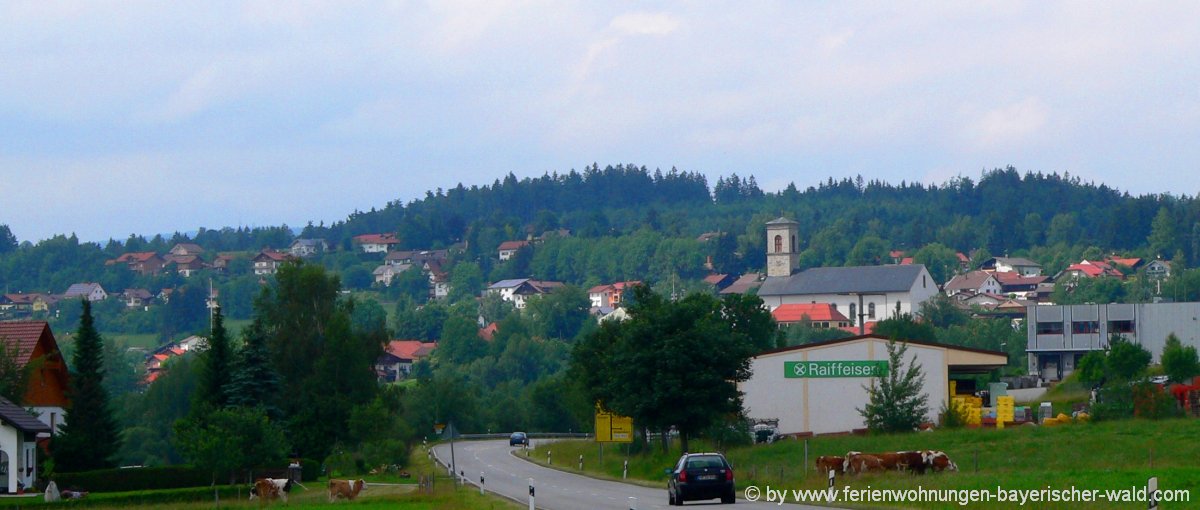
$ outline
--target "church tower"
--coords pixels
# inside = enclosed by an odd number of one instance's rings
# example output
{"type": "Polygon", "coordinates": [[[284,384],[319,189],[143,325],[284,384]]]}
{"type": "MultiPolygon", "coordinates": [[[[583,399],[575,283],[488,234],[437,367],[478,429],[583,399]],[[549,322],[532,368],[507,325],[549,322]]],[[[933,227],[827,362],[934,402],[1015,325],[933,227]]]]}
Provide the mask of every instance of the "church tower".
{"type": "Polygon", "coordinates": [[[767,256],[767,277],[779,276],[788,277],[798,266],[797,233],[799,223],[783,217],[781,217],[766,223],[767,244],[766,248],[767,256]]]}

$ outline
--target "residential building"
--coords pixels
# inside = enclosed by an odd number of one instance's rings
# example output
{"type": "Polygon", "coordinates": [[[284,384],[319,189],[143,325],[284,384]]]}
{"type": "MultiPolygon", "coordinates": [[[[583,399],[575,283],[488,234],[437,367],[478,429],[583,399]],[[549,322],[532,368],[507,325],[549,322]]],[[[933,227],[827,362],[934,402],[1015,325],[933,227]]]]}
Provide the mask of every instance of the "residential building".
{"type": "Polygon", "coordinates": [[[198,256],[204,253],[204,249],[198,245],[193,243],[178,243],[172,247],[167,255],[180,257],[189,256],[198,256]]]}
{"type": "Polygon", "coordinates": [[[362,252],[367,253],[386,253],[390,251],[392,247],[399,244],[399,240],[391,233],[385,233],[381,234],[369,234],[359,235],[352,238],[353,244],[357,245],[362,252]]]}
{"type": "Polygon", "coordinates": [[[242,258],[239,254],[231,253],[219,253],[214,259],[210,266],[215,272],[224,273],[228,272],[230,265],[235,259],[242,258]]]}
{"type": "Polygon", "coordinates": [[[86,282],[80,283],[72,284],[62,296],[63,299],[77,299],[82,298],[92,302],[101,301],[108,298],[107,292],[97,283],[86,282]]]}
{"type": "Polygon", "coordinates": [[[385,286],[390,286],[393,279],[401,273],[409,269],[411,266],[401,266],[384,264],[377,267],[373,270],[374,281],[376,285],[385,286]]]}
{"type": "Polygon", "coordinates": [[[1110,277],[1123,279],[1124,275],[1118,270],[1108,263],[1101,261],[1090,261],[1085,259],[1078,263],[1069,266],[1054,277],[1054,281],[1061,281],[1065,279],[1095,278],[1100,277],[1110,277]]]}
{"type": "Polygon", "coordinates": [[[1171,303],[1053,305],[1031,306],[1027,308],[1026,320],[1029,373],[1047,380],[1058,380],[1070,374],[1078,365],[1079,360],[1089,351],[1108,349],[1111,336],[1115,334],[1144,347],[1152,354],[1154,362],[1159,362],[1166,337],[1173,333],[1187,346],[1200,347],[1200,329],[1197,325],[1200,318],[1200,303],[1196,302],[1171,303]]]}
{"type": "Polygon", "coordinates": [[[1037,263],[1025,258],[1013,257],[993,257],[984,261],[981,265],[982,270],[994,272],[1015,272],[1027,276],[1039,276],[1042,272],[1042,267],[1037,263]]]}
{"type": "Polygon", "coordinates": [[[509,259],[517,253],[520,249],[529,245],[530,242],[521,240],[523,241],[506,241],[501,243],[498,248],[498,254],[499,260],[504,261],[509,259]]]}
{"type": "Polygon", "coordinates": [[[721,295],[734,294],[746,294],[760,288],[765,276],[761,273],[747,273],[738,278],[718,293],[721,295]]]}
{"type": "Polygon", "coordinates": [[[16,322],[0,322],[0,342],[7,350],[16,345],[17,358],[16,363],[30,371],[25,395],[18,404],[29,409],[49,428],[48,432],[56,434],[64,422],[64,413],[69,401],[67,395],[69,377],[67,366],[48,323],[41,321],[20,321],[16,322]]]}
{"type": "Polygon", "coordinates": [[[259,275],[272,275],[276,273],[279,267],[288,261],[290,256],[287,254],[268,249],[264,249],[252,259],[254,274],[259,275]]]}
{"type": "Polygon", "coordinates": [[[1171,273],[1171,263],[1164,260],[1155,260],[1145,264],[1145,273],[1148,278],[1161,279],[1169,277],[1171,273]]]}
{"type": "Polygon", "coordinates": [[[132,288],[130,289],[126,289],[122,294],[122,298],[128,308],[140,308],[148,306],[153,298],[153,296],[147,289],[141,288],[132,288]]]}
{"type": "Polygon", "coordinates": [[[175,271],[185,278],[189,278],[198,272],[205,269],[209,266],[197,255],[171,255],[164,267],[175,271]]]}
{"type": "Polygon", "coordinates": [[[729,274],[724,274],[714,273],[706,276],[703,280],[706,283],[713,286],[717,292],[719,292],[727,288],[737,280],[736,276],[729,274]]]}
{"type": "Polygon", "coordinates": [[[408,250],[406,251],[393,251],[388,253],[384,259],[386,264],[397,265],[414,265],[421,266],[429,262],[434,262],[440,264],[445,262],[448,258],[449,254],[449,250],[408,250]]]}
{"type": "Polygon", "coordinates": [[[633,287],[643,284],[639,281],[626,281],[609,284],[596,286],[588,290],[591,307],[596,308],[607,307],[615,309],[621,306],[622,298],[622,294],[633,287]]]}
{"type": "Polygon", "coordinates": [[[527,279],[517,279],[503,280],[495,283],[488,287],[484,292],[500,295],[502,299],[512,302],[517,309],[523,309],[529,297],[537,295],[547,294],[555,289],[564,286],[561,282],[542,281],[527,279]]]}
{"type": "Polygon", "coordinates": [[[105,265],[112,265],[123,264],[127,266],[129,270],[142,275],[150,275],[157,274],[167,262],[163,258],[158,256],[155,252],[132,252],[123,254],[116,258],[105,262],[105,265]]]}
{"type": "Polygon", "coordinates": [[[39,449],[37,445],[38,435],[50,433],[50,427],[31,415],[24,408],[0,396],[0,479],[4,485],[4,492],[15,495],[28,486],[32,489],[39,476],[37,456],[39,449]]]}
{"type": "Polygon", "coordinates": [[[1001,288],[1000,294],[1018,299],[1041,300],[1043,286],[1049,284],[1049,291],[1044,295],[1048,297],[1049,293],[1053,291],[1053,286],[1049,277],[1044,275],[1032,276],[1026,276],[1016,272],[996,272],[992,274],[1000,284],[1001,288]]]}
{"type": "Polygon", "coordinates": [[[805,304],[785,304],[774,309],[771,313],[774,319],[780,326],[806,323],[815,328],[845,328],[851,326],[851,321],[831,304],[825,303],[807,303],[805,304]]]}
{"type": "Polygon", "coordinates": [[[962,293],[972,294],[985,293],[999,294],[1003,291],[1001,285],[997,278],[991,273],[983,271],[973,271],[962,274],[956,275],[942,287],[947,296],[952,296],[962,293]]]}
{"type": "Polygon", "coordinates": [[[376,360],[375,369],[380,382],[390,383],[407,378],[414,363],[429,356],[437,346],[437,342],[426,342],[419,340],[392,340],[386,345],[384,353],[376,360]]]}
{"type": "Polygon", "coordinates": [[[811,303],[827,303],[843,313],[856,325],[860,316],[867,322],[897,317],[897,311],[902,314],[914,314],[920,311],[920,305],[938,293],[938,286],[923,264],[846,267],[831,267],[813,268],[791,276],[768,276],[759,289],[757,294],[768,308],[773,309],[786,304],[811,303]]]}
{"type": "Polygon", "coordinates": [[[289,248],[289,252],[293,257],[302,258],[306,258],[318,255],[329,251],[329,246],[326,240],[318,238],[310,239],[306,239],[298,238],[293,241],[289,248]]]}

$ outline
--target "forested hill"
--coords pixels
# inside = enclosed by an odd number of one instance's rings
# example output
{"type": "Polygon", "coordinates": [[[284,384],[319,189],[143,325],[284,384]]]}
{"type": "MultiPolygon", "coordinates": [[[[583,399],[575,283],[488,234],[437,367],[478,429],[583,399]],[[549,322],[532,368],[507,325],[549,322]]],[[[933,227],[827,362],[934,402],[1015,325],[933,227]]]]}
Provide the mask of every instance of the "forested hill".
{"type": "MultiPolygon", "coordinates": [[[[633,165],[591,166],[582,171],[520,179],[511,174],[489,185],[439,189],[409,203],[391,202],[381,209],[355,213],[332,225],[307,225],[299,237],[327,239],[334,248],[348,252],[353,235],[395,232],[403,249],[430,249],[464,243],[468,250],[460,260],[478,261],[485,277],[528,276],[579,283],[616,278],[653,279],[671,276],[696,277],[705,256],[712,256],[718,270],[733,273],[764,267],[763,223],[783,214],[799,221],[803,266],[880,263],[893,248],[914,252],[935,243],[962,253],[1025,255],[1043,264],[1051,274],[1087,254],[1115,252],[1145,257],[1159,256],[1196,265],[1200,256],[1200,201],[1188,196],[1131,194],[1066,175],[1021,172],[1011,167],[984,172],[977,180],[962,176],[941,184],[891,183],[850,177],[771,192],[761,190],[753,177],[724,176],[711,186],[701,173],[653,170],[633,165]],[[570,230],[572,242],[549,243],[530,260],[504,270],[494,267],[495,249],[503,241],[521,239],[562,228],[570,230]],[[581,250],[643,260],[599,262],[562,254],[581,250]],[[730,234],[702,244],[695,241],[699,234],[717,231],[730,234]]],[[[128,251],[165,251],[178,242],[195,242],[209,252],[256,251],[265,247],[286,248],[293,238],[288,227],[253,229],[202,229],[194,236],[146,239],[137,236],[99,246],[62,236],[39,243],[18,245],[6,226],[0,225],[0,276],[5,292],[60,291],[73,281],[106,281],[95,274],[108,271],[103,262],[128,251]]]]}
{"type": "Polygon", "coordinates": [[[1012,167],[984,172],[978,181],[963,176],[941,184],[893,183],[857,178],[832,179],[802,189],[794,184],[779,192],[763,192],[752,178],[720,177],[710,191],[703,175],[673,170],[665,173],[631,165],[619,165],[518,180],[511,174],[489,186],[438,190],[408,204],[392,203],[382,210],[360,213],[327,228],[308,226],[303,236],[343,240],[358,233],[396,231],[404,248],[419,249],[468,241],[471,251],[481,255],[494,249],[499,242],[562,227],[581,237],[628,234],[647,227],[670,237],[693,237],[716,230],[739,234],[737,252],[744,256],[735,270],[762,267],[764,244],[762,222],[783,215],[799,220],[802,246],[812,250],[805,259],[806,265],[838,265],[869,260],[852,260],[851,252],[862,239],[878,238],[889,248],[913,251],[933,242],[967,253],[983,248],[995,255],[1024,252],[1050,267],[1063,267],[1088,247],[1174,259],[1179,251],[1194,264],[1200,254],[1200,202],[1188,196],[1134,195],[1067,175],[1020,172],[1012,167]],[[1158,239],[1151,245],[1151,233],[1157,216],[1161,224],[1158,239]]]}

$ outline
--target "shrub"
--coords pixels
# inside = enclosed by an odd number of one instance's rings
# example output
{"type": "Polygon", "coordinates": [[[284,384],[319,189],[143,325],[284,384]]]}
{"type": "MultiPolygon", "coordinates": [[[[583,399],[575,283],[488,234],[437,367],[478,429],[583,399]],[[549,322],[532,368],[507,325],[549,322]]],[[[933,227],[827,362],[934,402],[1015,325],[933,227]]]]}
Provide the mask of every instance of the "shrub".
{"type": "Polygon", "coordinates": [[[211,473],[191,466],[164,466],[162,467],[152,467],[98,470],[73,473],[58,473],[54,479],[60,489],[77,488],[91,492],[119,492],[198,487],[205,487],[211,484],[211,473]]]}
{"type": "Polygon", "coordinates": [[[1162,419],[1180,416],[1181,412],[1176,404],[1176,400],[1160,387],[1155,384],[1147,382],[1139,382],[1132,387],[1133,413],[1134,417],[1153,419],[1162,419]]]}

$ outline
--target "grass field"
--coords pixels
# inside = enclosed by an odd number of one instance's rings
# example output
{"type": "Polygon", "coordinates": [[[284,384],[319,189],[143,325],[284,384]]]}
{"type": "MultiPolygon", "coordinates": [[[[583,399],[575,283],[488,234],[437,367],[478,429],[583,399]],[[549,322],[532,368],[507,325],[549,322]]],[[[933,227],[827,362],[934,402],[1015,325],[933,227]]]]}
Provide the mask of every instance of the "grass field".
{"type": "MultiPolygon", "coordinates": [[[[524,507],[498,497],[484,496],[469,488],[456,488],[444,470],[436,468],[420,453],[414,451],[412,464],[407,468],[415,478],[405,479],[394,476],[366,476],[367,487],[354,502],[341,501],[328,503],[325,480],[304,484],[309,488],[294,487],[287,504],[276,502],[270,506],[311,508],[330,507],[349,507],[366,510],[381,509],[416,510],[516,510],[524,507]],[[418,493],[416,477],[421,473],[440,474],[435,480],[433,494],[418,493]]],[[[0,499],[0,508],[37,508],[84,507],[102,510],[135,507],[149,510],[172,509],[258,508],[260,501],[248,501],[248,486],[225,486],[219,488],[220,500],[217,505],[212,488],[199,488],[117,493],[92,493],[84,500],[51,504],[44,503],[41,498],[20,498],[0,499]]]]}
{"type": "MultiPolygon", "coordinates": [[[[922,477],[896,472],[840,478],[836,485],[858,488],[909,489],[920,486],[926,489],[1047,489],[1124,489],[1133,486],[1144,487],[1149,477],[1158,476],[1160,489],[1190,489],[1194,494],[1192,503],[1172,508],[1200,508],[1200,421],[1183,419],[1154,422],[1138,420],[1053,427],[1021,427],[1003,430],[968,429],[897,435],[845,436],[811,438],[807,441],[809,461],[805,470],[805,441],[790,441],[732,449],[726,453],[737,474],[739,492],[747,486],[821,489],[827,486],[826,478],[814,472],[813,462],[818,455],[841,455],[848,451],[883,451],[931,449],[945,450],[959,466],[960,472],[933,474],[922,477]]],[[[620,480],[623,457],[618,446],[607,446],[603,466],[598,466],[598,444],[582,440],[536,445],[530,459],[545,464],[547,449],[551,450],[556,468],[576,471],[578,456],[584,455],[585,470],[593,475],[620,480]]],[[[679,451],[663,455],[656,447],[655,452],[629,457],[629,476],[652,486],[665,487],[664,469],[674,464],[679,451]]],[[[1058,508],[1146,508],[1146,503],[1062,503],[1058,508]]],[[[955,503],[863,506],[860,508],[962,508],[955,503]]],[[[970,508],[1017,508],[1017,504],[979,503],[970,508]]],[[[693,445],[695,452],[710,449],[702,443],[693,445]]]]}

